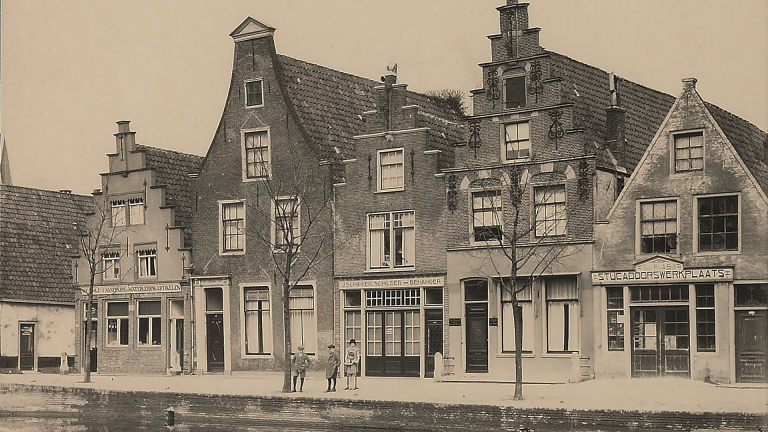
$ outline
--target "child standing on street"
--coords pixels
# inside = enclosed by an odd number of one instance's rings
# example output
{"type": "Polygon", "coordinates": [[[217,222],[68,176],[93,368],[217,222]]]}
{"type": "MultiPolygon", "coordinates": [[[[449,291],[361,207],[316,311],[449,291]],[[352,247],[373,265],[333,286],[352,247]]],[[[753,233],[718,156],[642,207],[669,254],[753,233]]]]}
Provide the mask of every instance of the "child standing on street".
{"type": "Polygon", "coordinates": [[[338,372],[339,367],[341,362],[338,354],[335,349],[335,345],[333,344],[328,345],[329,353],[328,362],[326,370],[326,376],[328,383],[327,390],[324,392],[336,392],[336,383],[338,372]]]}
{"type": "Polygon", "coordinates": [[[357,387],[357,365],[354,352],[348,350],[345,360],[345,372],[347,385],[345,390],[350,390],[350,382],[354,382],[354,388],[351,389],[356,391],[357,387]]]}
{"type": "Polygon", "coordinates": [[[299,391],[303,393],[303,386],[306,374],[306,371],[310,365],[310,360],[308,356],[304,351],[304,346],[298,346],[297,348],[298,352],[294,356],[291,363],[293,372],[293,385],[292,392],[296,392],[297,377],[300,377],[300,384],[299,391]]]}

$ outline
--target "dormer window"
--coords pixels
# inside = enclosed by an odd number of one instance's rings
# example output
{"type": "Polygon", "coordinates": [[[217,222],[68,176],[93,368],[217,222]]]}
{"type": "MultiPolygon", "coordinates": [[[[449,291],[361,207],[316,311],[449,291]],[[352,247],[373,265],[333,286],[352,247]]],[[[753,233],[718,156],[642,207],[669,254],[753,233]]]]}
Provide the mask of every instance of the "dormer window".
{"type": "Polygon", "coordinates": [[[674,154],[675,172],[699,171],[703,170],[704,162],[704,145],[702,132],[695,132],[676,135],[674,137],[674,154]]]}
{"type": "Polygon", "coordinates": [[[524,75],[504,77],[504,98],[505,108],[509,109],[516,108],[522,108],[526,106],[526,98],[525,77],[524,75]]]}
{"type": "Polygon", "coordinates": [[[259,107],[264,105],[263,92],[263,82],[261,79],[245,81],[246,107],[259,107]]]}

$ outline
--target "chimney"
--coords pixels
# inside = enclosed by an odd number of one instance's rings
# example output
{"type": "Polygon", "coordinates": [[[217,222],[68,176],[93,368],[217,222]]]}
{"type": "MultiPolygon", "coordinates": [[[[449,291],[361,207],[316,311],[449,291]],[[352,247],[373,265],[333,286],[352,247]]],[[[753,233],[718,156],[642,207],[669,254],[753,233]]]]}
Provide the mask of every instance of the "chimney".
{"type": "Polygon", "coordinates": [[[406,85],[402,84],[397,85],[397,63],[386,66],[386,72],[381,78],[383,86],[375,86],[376,96],[376,104],[383,116],[385,130],[388,131],[395,129],[395,119],[399,113],[398,109],[406,105],[406,85]]]}
{"type": "Polygon", "coordinates": [[[688,78],[682,79],[683,85],[683,92],[694,91],[696,90],[696,87],[697,79],[692,77],[688,78]]]}
{"type": "Polygon", "coordinates": [[[118,132],[114,135],[116,138],[116,151],[120,156],[120,160],[125,160],[128,154],[136,149],[135,136],[135,132],[130,132],[130,121],[124,120],[116,122],[118,126],[118,132]]]}
{"type": "Polygon", "coordinates": [[[67,189],[60,189],[59,192],[63,194],[71,194],[72,192],[71,190],[67,189]]]}
{"type": "Polygon", "coordinates": [[[610,98],[609,105],[606,109],[606,143],[609,149],[616,159],[618,167],[626,167],[626,150],[625,127],[625,119],[626,111],[620,105],[620,98],[619,85],[622,79],[609,72],[609,84],[610,98]]]}

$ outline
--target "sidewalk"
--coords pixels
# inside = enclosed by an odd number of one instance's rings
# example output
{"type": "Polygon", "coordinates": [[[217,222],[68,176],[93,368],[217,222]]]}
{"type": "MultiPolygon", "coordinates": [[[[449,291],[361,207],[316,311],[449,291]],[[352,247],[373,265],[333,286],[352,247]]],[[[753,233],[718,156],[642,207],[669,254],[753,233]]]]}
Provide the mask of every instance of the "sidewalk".
{"type": "MultiPolygon", "coordinates": [[[[747,387],[719,386],[689,379],[674,378],[620,379],[601,379],[572,384],[528,384],[523,387],[524,401],[512,401],[514,385],[510,383],[436,382],[430,379],[359,377],[359,390],[345,391],[344,379],[339,380],[336,392],[324,393],[326,382],[323,374],[309,373],[304,386],[304,392],[282,394],[282,373],[236,373],[230,375],[174,376],[126,376],[93,374],[91,384],[82,383],[82,374],[63,375],[28,372],[23,374],[0,374],[0,384],[28,384],[42,386],[77,387],[112,390],[282,397],[295,397],[373,400],[378,401],[429,402],[449,404],[471,404],[526,408],[552,408],[556,409],[709,412],[733,412],[759,414],[768,413],[768,390],[764,387],[747,387]]],[[[5,400],[1,404],[6,406],[13,401],[5,400]]]]}

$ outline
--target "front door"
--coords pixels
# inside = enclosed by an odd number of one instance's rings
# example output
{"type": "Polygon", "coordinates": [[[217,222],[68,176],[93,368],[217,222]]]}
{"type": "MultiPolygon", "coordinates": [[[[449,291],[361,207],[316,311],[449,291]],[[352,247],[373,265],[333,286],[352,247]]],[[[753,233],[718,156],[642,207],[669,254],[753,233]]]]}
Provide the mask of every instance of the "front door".
{"type": "Polygon", "coordinates": [[[184,335],[184,319],[174,318],[170,320],[169,331],[169,338],[170,368],[174,371],[181,371],[183,368],[183,357],[184,335]]]}
{"type": "Polygon", "coordinates": [[[425,312],[425,332],[426,350],[425,377],[430,378],[434,377],[435,361],[435,354],[438,352],[443,353],[443,329],[442,310],[436,309],[427,309],[425,312]]]}
{"type": "Polygon", "coordinates": [[[736,378],[737,382],[768,382],[768,367],[767,363],[768,353],[768,310],[737,310],[735,324],[736,378]]]}
{"type": "MultiPolygon", "coordinates": [[[[98,372],[97,361],[98,357],[97,352],[97,331],[98,323],[95,319],[92,322],[90,344],[90,348],[86,351],[86,355],[90,355],[90,372],[98,372]]],[[[83,323],[83,342],[85,342],[85,336],[87,329],[87,321],[83,323]]]]}
{"type": "Polygon", "coordinates": [[[421,347],[420,314],[418,310],[412,311],[382,311],[366,312],[367,337],[366,366],[366,376],[407,376],[418,377],[420,373],[420,351],[421,347]]]}
{"type": "Polygon", "coordinates": [[[19,366],[21,370],[34,370],[35,350],[35,326],[31,323],[19,323],[19,341],[20,345],[19,356],[19,366]]]}
{"type": "Polygon", "coordinates": [[[632,375],[636,377],[659,376],[689,376],[690,368],[689,330],[688,307],[635,307],[631,309],[632,323],[633,345],[632,354],[632,375]]]}
{"type": "Polygon", "coordinates": [[[488,303],[466,303],[465,307],[466,311],[466,373],[488,373],[488,303]]]}
{"type": "Polygon", "coordinates": [[[219,313],[206,314],[206,329],[207,351],[207,371],[212,372],[224,371],[224,343],[223,320],[223,314],[219,313]]]}

